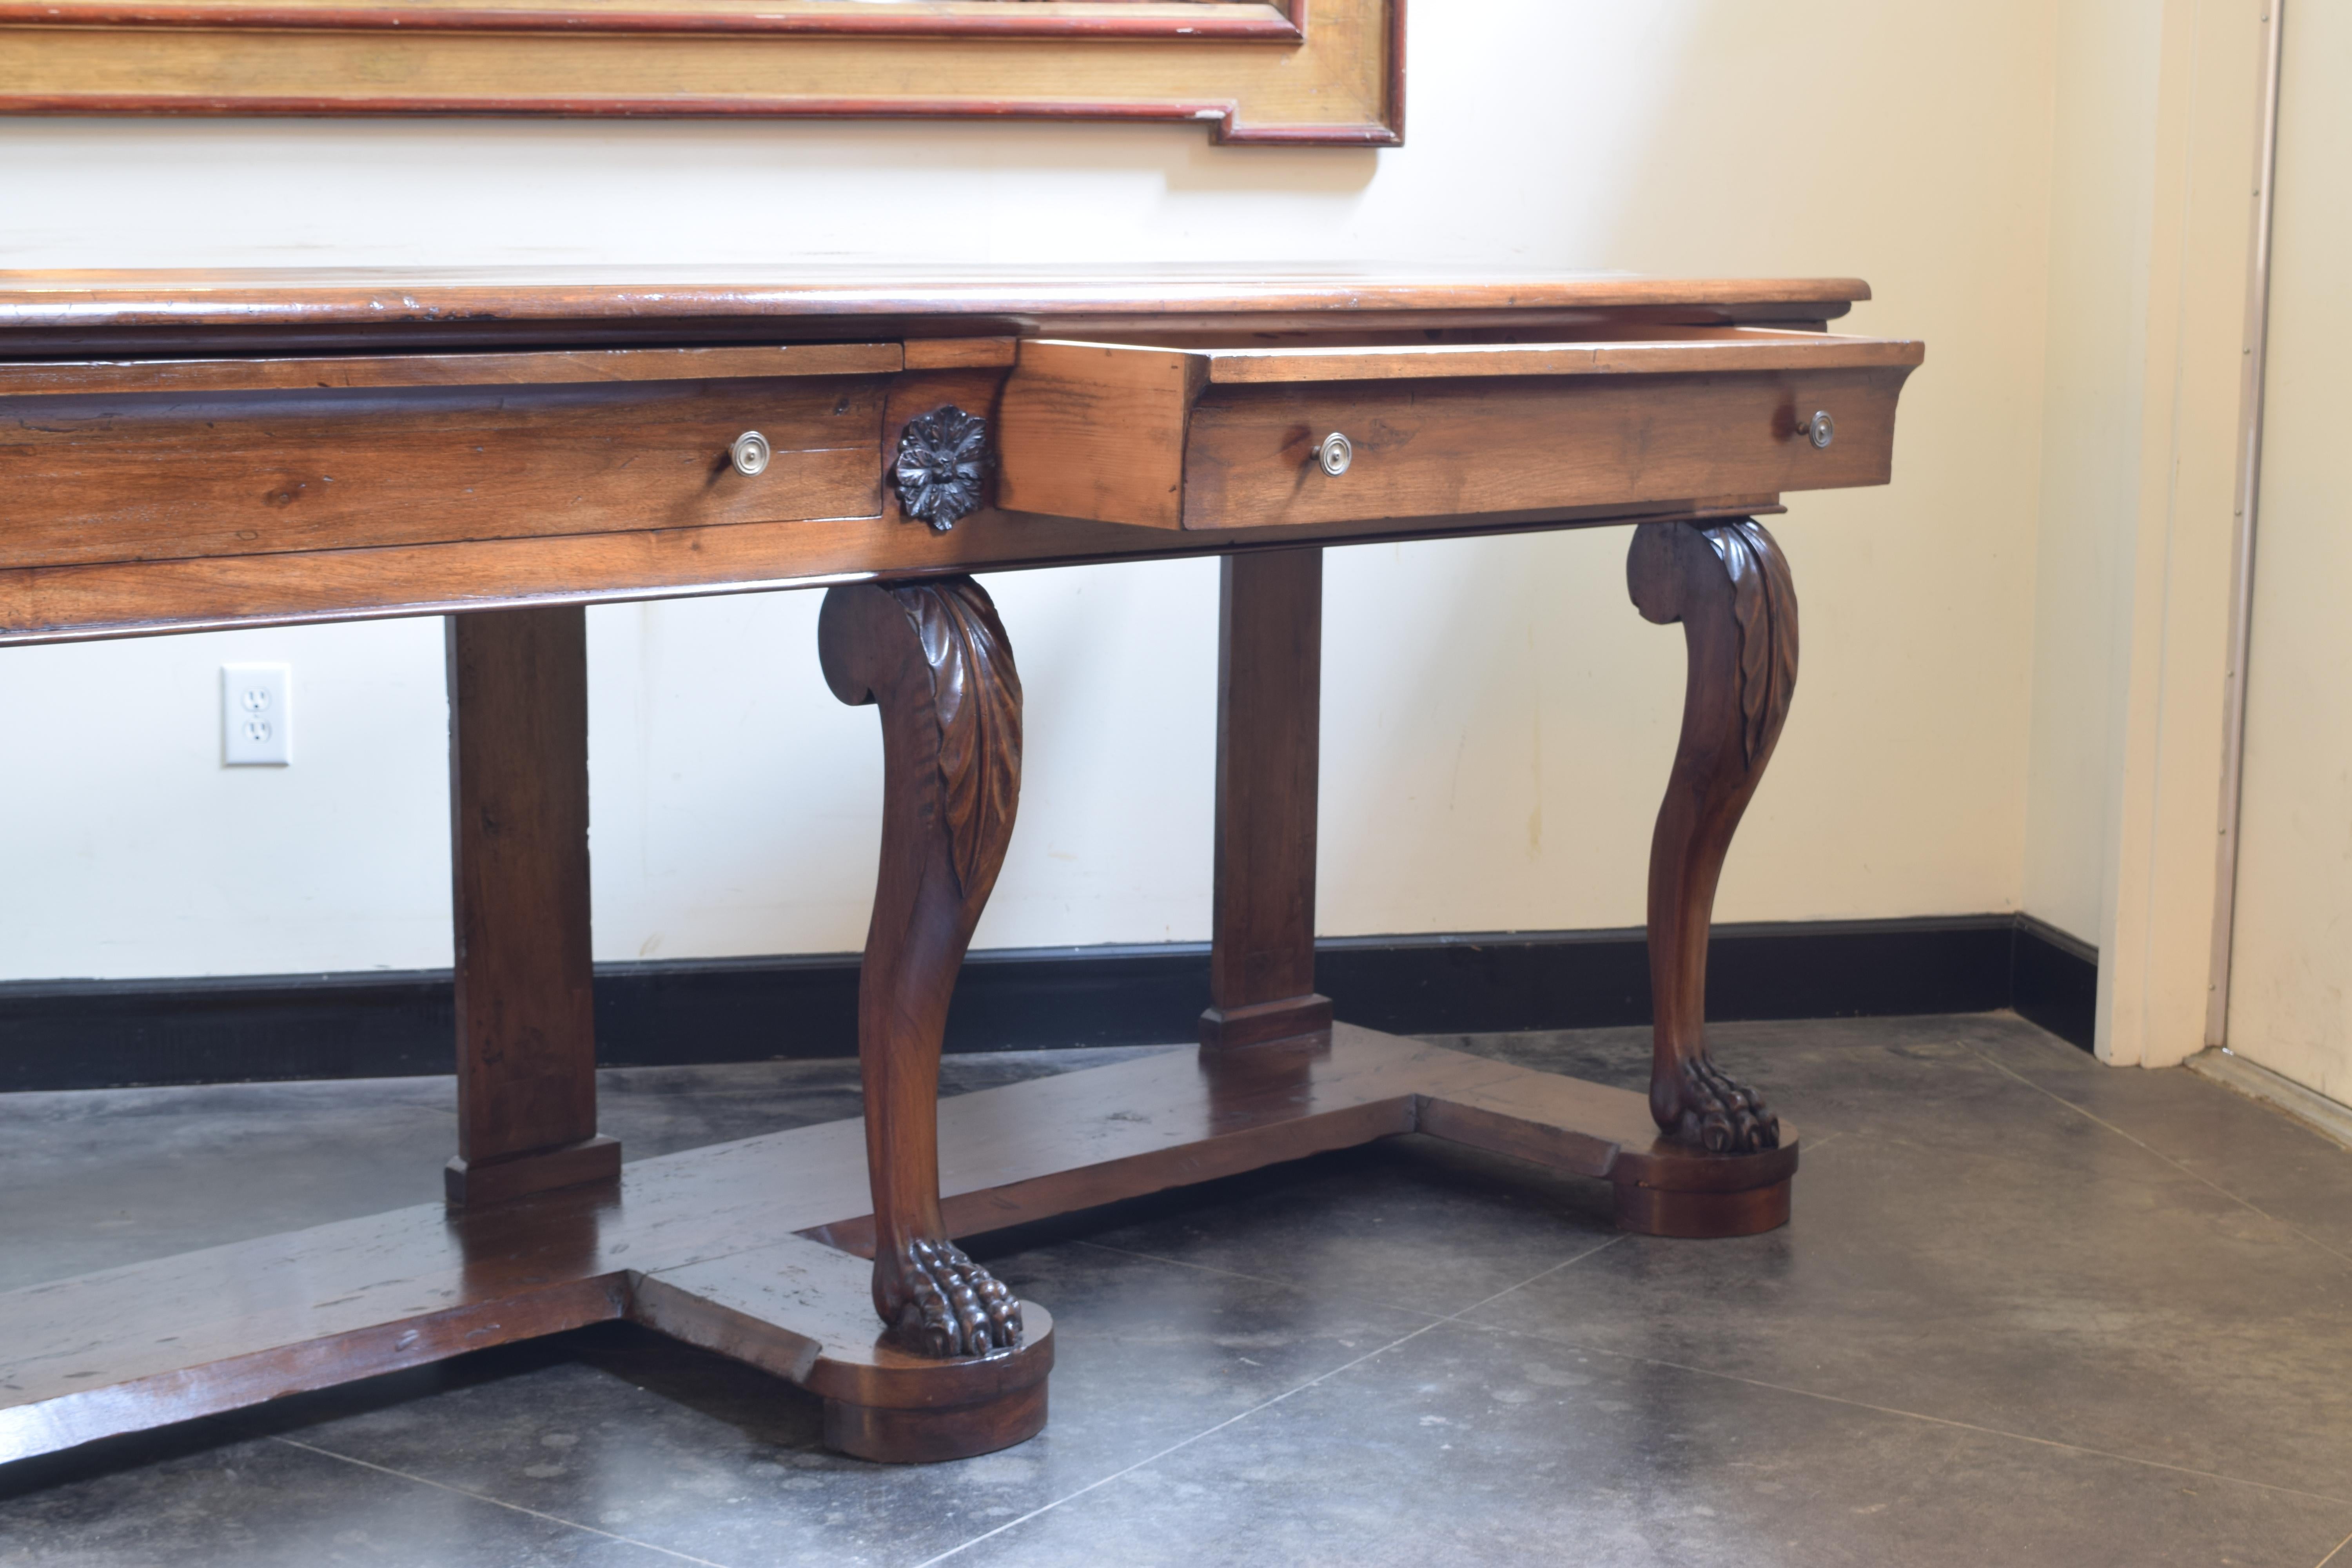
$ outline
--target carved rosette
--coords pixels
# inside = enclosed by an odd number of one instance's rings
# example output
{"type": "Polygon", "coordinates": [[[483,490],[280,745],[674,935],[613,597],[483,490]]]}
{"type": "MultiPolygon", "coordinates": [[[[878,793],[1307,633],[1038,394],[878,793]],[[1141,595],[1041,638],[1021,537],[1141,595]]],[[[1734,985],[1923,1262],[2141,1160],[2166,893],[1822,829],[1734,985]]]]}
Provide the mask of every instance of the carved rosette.
{"type": "Polygon", "coordinates": [[[1785,559],[1769,532],[1751,518],[1699,531],[1722,563],[1732,584],[1734,616],[1738,635],[1738,688],[1742,717],[1743,761],[1752,768],[1783,724],[1792,697],[1798,668],[1798,619],[1792,578],[1785,559]]]}
{"type": "Polygon", "coordinates": [[[971,579],[959,577],[898,586],[889,590],[915,629],[931,675],[934,708],[939,728],[939,778],[953,868],[964,897],[992,883],[1005,852],[1017,805],[1022,742],[1022,690],[1006,635],[985,592],[971,579]]]}
{"type": "Polygon", "coordinates": [[[893,485],[904,515],[925,521],[936,531],[948,531],[957,521],[979,509],[988,460],[986,420],[950,405],[909,420],[903,428],[892,470],[893,485]]]}

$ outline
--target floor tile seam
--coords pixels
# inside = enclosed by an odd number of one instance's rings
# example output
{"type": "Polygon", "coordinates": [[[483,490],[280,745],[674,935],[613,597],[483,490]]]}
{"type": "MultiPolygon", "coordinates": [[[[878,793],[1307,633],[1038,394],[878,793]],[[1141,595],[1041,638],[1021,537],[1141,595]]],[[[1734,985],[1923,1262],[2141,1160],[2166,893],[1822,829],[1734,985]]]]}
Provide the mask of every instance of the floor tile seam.
{"type": "MultiPolygon", "coordinates": [[[[1118,1257],[1147,1261],[1208,1273],[1221,1277],[1244,1280],[1294,1291],[1308,1289],[1295,1282],[1115,1246],[1088,1238],[1075,1238],[1077,1245],[1107,1252],[1118,1257]]],[[[1416,1310],[1394,1307],[1386,1302],[1375,1302],[1385,1309],[1407,1312],[1411,1315],[1438,1321],[1440,1315],[1416,1310]]]]}
{"type": "Polygon", "coordinates": [[[426,1478],[273,1433],[268,1440],[326,1458],[332,1459],[429,1488],[449,1492],[548,1522],[625,1544],[632,1545],[704,1568],[730,1568],[724,1564],[633,1537],[623,1535],[471,1489],[426,1478]]]}
{"type": "MultiPolygon", "coordinates": [[[[1403,1345],[1420,1336],[1460,1319],[1461,1312],[1421,1325],[1388,1342],[1330,1369],[1069,1493],[921,1562],[915,1568],[930,1568],[985,1541],[1013,1530],[1052,1510],[1144,1468],[1403,1345]]],[[[1462,1310],[1465,1314],[1607,1248],[1623,1238],[1622,1235],[1612,1237],[1569,1259],[1549,1266],[1528,1279],[1462,1310]]]]}
{"type": "MultiPolygon", "coordinates": [[[[1240,1279],[1293,1292],[1312,1292],[1312,1287],[1295,1281],[1216,1267],[1112,1246],[1087,1238],[1077,1238],[1078,1244],[1124,1258],[1192,1269],[1223,1278],[1240,1279]]],[[[1449,1316],[1370,1297],[1352,1297],[1354,1302],[1427,1321],[1430,1324],[1451,1320],[1449,1316]]],[[[1462,1310],[1467,1311],[1486,1303],[1482,1301],[1462,1310]]]]}
{"type": "Polygon", "coordinates": [[[1395,1339],[1299,1384],[1098,1479],[916,1564],[914,1568],[933,1568],[971,1547],[1001,1535],[1247,1419],[1440,1327],[1449,1321],[1439,1319],[1412,1330],[1395,1339]]]}
{"type": "Polygon", "coordinates": [[[1875,1413],[2237,1486],[2246,1487],[2352,1508],[2352,1496],[2339,1496],[2190,1467],[1935,1415],[1654,1357],[1643,1356],[1497,1325],[1463,1321],[1461,1327],[1641,1364],[1650,1365],[1875,1413]]]}
{"type": "Polygon", "coordinates": [[[1440,1320],[1445,1323],[1462,1323],[1469,1314],[1590,1258],[1626,1239],[1631,1233],[1620,1232],[1574,1256],[1552,1265],[1520,1281],[1440,1320]]]}
{"type": "Polygon", "coordinates": [[[2315,1568],[2326,1568],[2343,1553],[2347,1546],[2352,1546],[2352,1535],[2347,1535],[2343,1541],[2339,1542],[2332,1551],[2315,1565],[2315,1568]]]}
{"type": "Polygon", "coordinates": [[[2261,1217],[2277,1225],[2297,1237],[2348,1265],[2352,1265],[2352,1256],[2257,1205],[2057,1092],[2030,1079],[1979,1052],[1979,1058],[2000,1071],[2072,1110],[2091,1122],[2126,1140],[2172,1169],[2201,1184],[2261,1217]]]}
{"type": "MultiPolygon", "coordinates": [[[[1440,1314],[1370,1297],[1356,1298],[1360,1303],[1435,1322],[1456,1321],[1464,1315],[1590,1257],[1624,1238],[1626,1233],[1619,1233],[1567,1258],[1547,1266],[1527,1279],[1449,1314],[1440,1314]]],[[[1295,1292],[1311,1290],[1311,1287],[1294,1281],[1220,1268],[1117,1247],[1088,1238],[1076,1238],[1078,1244],[1122,1257],[1193,1269],[1226,1278],[1242,1279],[1295,1292]]]]}

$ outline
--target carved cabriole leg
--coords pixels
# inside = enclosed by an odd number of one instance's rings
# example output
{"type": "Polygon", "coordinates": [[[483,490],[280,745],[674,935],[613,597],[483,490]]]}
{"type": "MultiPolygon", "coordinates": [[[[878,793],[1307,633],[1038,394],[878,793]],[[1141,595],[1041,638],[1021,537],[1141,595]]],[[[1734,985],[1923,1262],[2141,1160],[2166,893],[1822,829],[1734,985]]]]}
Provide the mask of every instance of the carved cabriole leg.
{"type": "Polygon", "coordinates": [[[1759,1094],[1725,1076],[1708,1057],[1704,1026],[1706,963],[1713,900],[1730,839],[1773,752],[1797,678],[1798,617],[1791,577],[1778,544],[1753,519],[1722,524],[1653,523],[1637,527],[1626,563],[1631,597],[1643,617],[1655,624],[1683,623],[1688,658],[1685,706],[1679,744],[1654,837],[1649,885],[1648,938],[1655,1017],[1650,1102],[1654,1117],[1668,1137],[1719,1152],[1747,1152],[1778,1146],[1780,1125],[1759,1094]]]}
{"type": "Polygon", "coordinates": [[[823,605],[819,633],[822,665],[830,689],[845,703],[878,705],[884,738],[886,800],[878,883],[860,981],[859,1042],[875,1229],[874,1303],[894,1337],[908,1349],[937,1357],[986,1354],[1021,1342],[1020,1306],[1010,1291],[949,1242],[940,1209],[937,1105],[939,1059],[951,990],[968,943],[1001,867],[1017,805],[1021,745],[1021,692],[1008,642],[988,595],[969,578],[831,588],[823,605]]]}

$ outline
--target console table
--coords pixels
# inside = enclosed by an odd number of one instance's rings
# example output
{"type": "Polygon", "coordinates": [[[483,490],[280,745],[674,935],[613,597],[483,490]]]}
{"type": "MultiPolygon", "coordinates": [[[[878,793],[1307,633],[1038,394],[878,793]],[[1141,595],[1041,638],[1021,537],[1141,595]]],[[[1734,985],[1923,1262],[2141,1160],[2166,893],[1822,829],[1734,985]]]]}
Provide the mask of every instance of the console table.
{"type": "Polygon", "coordinates": [[[953,1238],[1413,1130],[1612,1182],[1626,1228],[1690,1238],[1757,1233],[1786,1222],[1799,1137],[1707,1055],[1702,1018],[1709,909],[1727,844],[1773,750],[1797,676],[1797,607],[1788,565],[1759,518],[1787,491],[1886,482],[1898,393],[1922,345],[1831,333],[1863,283],[1447,276],[509,277],[278,273],[0,275],[0,642],[39,642],[399,615],[448,617],[459,1135],[445,1205],[395,1211],[0,1294],[0,1460],[26,1456],[620,1317],[755,1364],[822,1394],[830,1444],[880,1461],[955,1458],[1019,1442],[1044,1426],[1055,1330],[1045,1304],[1015,1300],[953,1238]],[[1643,617],[1684,626],[1689,669],[1681,739],[1654,837],[1648,897],[1656,1053],[1647,1098],[1338,1024],[1312,973],[1322,545],[1605,524],[1632,524],[1628,586],[1643,617]],[[596,602],[822,586],[819,659],[836,696],[879,709],[887,798],[857,1026],[866,1116],[632,1163],[596,1128],[591,977],[583,606],[596,602]],[[1010,638],[972,572],[1202,553],[1222,556],[1213,977],[1198,1048],[937,1101],[938,1057],[950,990],[1017,811],[1023,710],[1010,638]]]}

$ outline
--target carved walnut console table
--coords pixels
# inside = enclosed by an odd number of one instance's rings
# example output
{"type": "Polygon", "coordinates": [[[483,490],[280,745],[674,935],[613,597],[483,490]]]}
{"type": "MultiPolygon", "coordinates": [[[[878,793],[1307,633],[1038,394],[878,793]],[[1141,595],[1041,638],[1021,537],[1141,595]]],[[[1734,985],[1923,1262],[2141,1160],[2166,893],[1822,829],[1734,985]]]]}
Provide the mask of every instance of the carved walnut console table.
{"type": "Polygon", "coordinates": [[[1019,1441],[1043,1426],[1055,1328],[956,1249],[954,1237],[1417,1129],[1612,1182],[1628,1228],[1683,1237],[1750,1234],[1785,1222],[1798,1137],[1707,1057],[1702,1022],[1708,911],[1730,836],[1771,753],[1797,674],[1797,610],[1787,563],[1758,517],[1785,491],[1886,481],[1897,395],[1921,345],[1830,334],[1860,282],[1139,278],[697,284],[365,277],[0,276],[0,641],[35,642],[377,616],[448,616],[460,1132],[446,1201],[0,1294],[0,1458],[25,1456],[618,1317],[763,1366],[823,1395],[830,1442],[878,1460],[958,1458],[1019,1441]],[[1690,670],[1681,742],[1655,830],[1649,889],[1656,1068],[1643,1097],[1336,1024],[1312,977],[1322,545],[1337,542],[1633,523],[1628,583],[1644,617],[1683,624],[1690,670]],[[887,801],[858,1028],[868,1116],[633,1163],[595,1128],[583,607],[589,602],[822,585],[820,656],[835,693],[879,709],[887,801]],[[1022,699],[1006,630],[970,572],[1208,552],[1223,555],[1213,985],[1199,1048],[936,1102],[938,1054],[954,975],[1001,863],[1018,803],[1022,699]]]}

